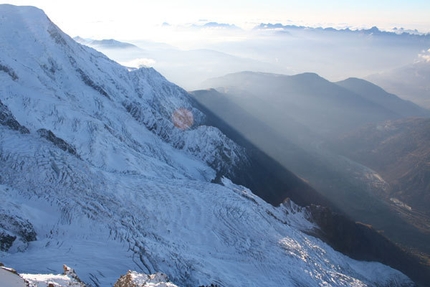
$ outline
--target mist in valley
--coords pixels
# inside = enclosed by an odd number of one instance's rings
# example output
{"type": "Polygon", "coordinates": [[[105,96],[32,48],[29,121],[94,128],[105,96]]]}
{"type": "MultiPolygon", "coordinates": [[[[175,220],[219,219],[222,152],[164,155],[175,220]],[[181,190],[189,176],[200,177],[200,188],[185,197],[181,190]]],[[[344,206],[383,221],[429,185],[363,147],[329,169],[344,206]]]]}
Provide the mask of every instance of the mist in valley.
{"type": "Polygon", "coordinates": [[[297,26],[287,26],[279,24],[262,24],[246,29],[231,25],[211,22],[182,26],[171,26],[166,24],[153,33],[159,36],[148,39],[124,41],[136,45],[131,47],[105,44],[105,45],[87,43],[117,61],[130,67],[151,66],[161,72],[169,80],[188,90],[193,90],[203,87],[201,83],[207,79],[241,71],[253,71],[284,74],[290,75],[307,72],[313,72],[331,81],[337,81],[352,77],[362,78],[375,74],[389,71],[418,62],[426,62],[423,56],[430,47],[430,35],[410,31],[396,30],[389,32],[381,31],[375,27],[366,29],[332,28],[312,28],[297,26]]]}
{"type": "MultiPolygon", "coordinates": [[[[428,248],[426,242],[429,229],[428,214],[420,220],[426,227],[420,230],[416,229],[408,217],[399,217],[396,211],[391,210],[389,193],[392,187],[374,170],[357,161],[344,156],[339,150],[349,150],[348,146],[340,144],[342,137],[359,131],[363,126],[376,125],[383,126],[384,122],[403,119],[410,117],[429,117],[429,111],[386,92],[372,84],[363,80],[355,79],[334,83],[311,73],[288,76],[273,74],[243,72],[207,81],[208,87],[217,87],[217,91],[208,89],[194,92],[195,99],[213,111],[262,150],[287,168],[305,179],[317,190],[327,197],[345,213],[359,221],[370,223],[390,237],[407,245],[410,238],[404,239],[404,234],[416,238],[421,237],[420,247],[428,248]]],[[[428,193],[424,185],[421,190],[428,193]]]]}
{"type": "MultiPolygon", "coordinates": [[[[430,35],[396,28],[391,31],[382,31],[375,27],[366,29],[334,28],[316,28],[275,24],[261,24],[246,30],[233,25],[211,22],[181,26],[164,25],[159,27],[158,37],[151,40],[133,40],[128,42],[106,41],[94,41],[90,39],[75,39],[80,42],[95,48],[131,69],[146,66],[153,67],[171,81],[192,92],[196,101],[215,114],[260,150],[311,184],[315,189],[328,198],[341,210],[356,220],[371,224],[395,241],[430,253],[426,242],[430,233],[430,215],[427,210],[420,210],[419,215],[415,214],[415,206],[405,197],[400,198],[392,196],[391,191],[400,188],[394,180],[386,181],[373,166],[367,166],[344,151],[354,148],[344,138],[370,125],[385,126],[387,122],[411,118],[429,118],[430,112],[425,104],[426,98],[420,91],[428,91],[430,85],[426,75],[429,68],[428,53],[430,46],[430,35]]],[[[428,197],[428,187],[422,186],[420,191],[428,197]]],[[[369,141],[385,140],[369,138],[369,141]]],[[[372,157],[370,149],[366,156],[372,157]]]]}
{"type": "MultiPolygon", "coordinates": [[[[5,136],[4,144],[12,155],[22,153],[32,164],[34,157],[7,138],[34,109],[41,115],[27,120],[27,126],[47,125],[38,129],[34,149],[40,147],[49,151],[61,148],[77,167],[83,163],[98,171],[92,178],[101,198],[94,191],[95,205],[105,208],[104,196],[124,196],[124,214],[128,214],[128,190],[146,205],[138,207],[142,214],[130,218],[107,212],[99,217],[110,222],[119,219],[117,229],[143,245],[131,249],[146,269],[185,270],[184,283],[195,275],[194,266],[219,274],[237,264],[229,252],[237,246],[238,253],[253,257],[250,266],[271,255],[265,251],[254,254],[255,246],[266,246],[268,237],[281,254],[289,251],[278,248],[281,241],[262,231],[255,238],[239,228],[244,222],[260,228],[264,217],[268,227],[290,225],[282,218],[301,216],[314,227],[304,232],[347,256],[360,261],[376,261],[405,273],[420,286],[426,286],[430,279],[430,89],[430,30],[418,31],[408,27],[429,28],[429,22],[423,18],[424,4],[365,3],[315,2],[309,5],[302,1],[274,1],[270,4],[217,2],[211,4],[176,2],[82,2],[55,4],[41,1],[45,9],[59,10],[51,17],[65,21],[57,26],[39,12],[46,26],[39,27],[36,16],[11,17],[5,11],[2,23],[18,19],[25,29],[3,26],[6,41],[0,69],[5,91],[0,106],[3,110],[5,136]],[[192,258],[193,232],[201,233],[204,240],[196,245],[198,251],[217,247],[206,254],[230,261],[220,269],[209,270],[216,264],[202,264],[192,258]],[[61,118],[57,108],[76,122],[94,111],[89,120],[89,133],[70,126],[61,118]],[[228,232],[202,232],[194,226],[228,225],[228,232]],[[247,216],[234,201],[244,200],[244,207],[264,216],[247,216]],[[184,268],[165,259],[184,255],[184,268]],[[168,210],[168,201],[178,208],[179,218],[168,210]],[[212,243],[219,239],[227,244],[225,252],[212,243]],[[61,141],[70,142],[72,152],[63,150],[61,141]],[[42,134],[40,130],[59,135],[52,140],[42,134]],[[202,216],[213,206],[227,213],[209,211],[210,216],[202,216]],[[293,208],[280,211],[281,217],[271,211],[284,206],[293,208]],[[34,108],[26,99],[35,91],[34,108]],[[158,206],[167,219],[157,219],[158,206]],[[238,194],[221,193],[223,186],[238,194]],[[42,106],[45,102],[52,103],[46,112],[42,106]],[[63,27],[73,37],[74,41],[62,32],[63,27]],[[124,228],[136,229],[135,237],[124,228]],[[81,158],[72,144],[86,156],[81,158]],[[153,225],[154,237],[146,228],[153,225]],[[154,242],[167,243],[158,249],[154,242]],[[271,208],[258,210],[261,203],[271,208]],[[177,228],[179,236],[165,222],[177,228]],[[100,131],[91,127],[100,124],[100,131]],[[93,142],[88,146],[86,137],[93,142]]],[[[6,154],[7,178],[13,185],[18,161],[6,154]]],[[[57,168],[42,161],[33,173],[37,183],[41,171],[52,169],[58,176],[57,168]]],[[[72,185],[87,195],[86,180],[71,180],[72,185]]],[[[342,265],[332,264],[333,274],[341,279],[342,265]]],[[[297,259],[308,264],[308,256],[299,254],[297,259]]],[[[329,248],[323,248],[318,256],[327,256],[329,248]]],[[[249,268],[238,266],[246,278],[249,268]]],[[[20,142],[28,133],[14,136],[20,142]]],[[[49,239],[57,240],[51,229],[49,239]]],[[[30,1],[15,1],[28,6],[30,1]]],[[[73,190],[64,184],[64,191],[73,190]]],[[[46,180],[47,186],[56,183],[46,180]]]]}

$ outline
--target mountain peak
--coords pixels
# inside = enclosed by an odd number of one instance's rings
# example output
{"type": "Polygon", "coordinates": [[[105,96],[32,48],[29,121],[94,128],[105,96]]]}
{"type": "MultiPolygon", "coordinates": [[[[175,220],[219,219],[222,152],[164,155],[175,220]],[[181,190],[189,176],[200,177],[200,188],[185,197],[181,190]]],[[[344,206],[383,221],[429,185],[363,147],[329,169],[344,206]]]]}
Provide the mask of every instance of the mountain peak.
{"type": "MultiPolygon", "coordinates": [[[[29,20],[34,20],[38,18],[47,18],[47,16],[43,10],[33,6],[20,6],[9,4],[1,4],[0,7],[0,14],[3,18],[7,15],[15,17],[20,15],[28,17],[29,20]]],[[[21,20],[17,17],[15,21],[19,22],[21,20]]]]}
{"type": "Polygon", "coordinates": [[[0,28],[5,31],[10,30],[16,30],[20,28],[28,28],[33,31],[45,28],[52,23],[47,16],[44,11],[38,8],[31,6],[17,6],[9,4],[0,4],[0,21],[2,24],[0,28]]]}
{"type": "MultiPolygon", "coordinates": [[[[399,286],[406,286],[411,282],[405,275],[382,264],[355,261],[337,252],[318,239],[303,232],[318,228],[308,219],[306,210],[291,203],[272,206],[255,195],[247,187],[238,185],[228,179],[237,171],[247,171],[248,157],[246,150],[213,126],[204,124],[205,114],[194,105],[188,93],[168,81],[153,69],[143,68],[131,71],[92,49],[78,44],[48,20],[40,9],[5,6],[1,10],[0,36],[3,40],[0,55],[0,197],[2,201],[0,212],[0,243],[3,261],[21,272],[55,272],[63,262],[75,266],[82,280],[96,286],[112,286],[117,278],[127,270],[143,271],[148,274],[163,271],[176,285],[195,286],[214,283],[223,286],[246,286],[261,282],[266,286],[361,285],[389,285],[392,279],[399,286]],[[184,117],[185,126],[177,128],[174,117],[184,117]]],[[[293,188],[302,188],[295,182],[289,182],[293,188]]]]}
{"type": "Polygon", "coordinates": [[[106,49],[125,49],[129,48],[140,49],[140,48],[132,44],[124,42],[122,42],[112,39],[101,39],[103,40],[86,39],[82,38],[82,37],[77,36],[73,38],[78,43],[90,46],[98,47],[106,49]]]}
{"type": "Polygon", "coordinates": [[[53,42],[62,46],[73,45],[71,38],[62,32],[47,16],[43,10],[30,6],[16,6],[3,3],[0,7],[0,34],[2,35],[4,44],[2,52],[3,56],[1,60],[5,61],[9,58],[17,59],[19,57],[27,56],[29,59],[42,56],[51,47],[43,46],[53,42]]]}
{"type": "Polygon", "coordinates": [[[374,103],[385,107],[389,109],[395,113],[405,117],[426,117],[430,116],[430,111],[415,104],[409,101],[404,100],[393,94],[387,92],[380,87],[368,81],[362,79],[354,78],[348,78],[348,79],[335,83],[356,93],[362,97],[373,102],[374,103]]]}

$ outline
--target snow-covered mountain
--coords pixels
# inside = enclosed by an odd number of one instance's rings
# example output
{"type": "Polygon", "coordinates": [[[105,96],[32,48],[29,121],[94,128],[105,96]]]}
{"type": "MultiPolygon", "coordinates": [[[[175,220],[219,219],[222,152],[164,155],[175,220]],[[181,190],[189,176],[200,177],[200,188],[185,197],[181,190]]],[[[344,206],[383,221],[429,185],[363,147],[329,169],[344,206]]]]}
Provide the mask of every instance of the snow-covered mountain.
{"type": "MultiPolygon", "coordinates": [[[[12,287],[49,287],[53,286],[68,287],[88,287],[79,277],[73,269],[63,264],[63,274],[19,274],[16,270],[0,265],[0,282],[1,286],[12,287]]],[[[126,275],[121,276],[112,287],[178,287],[169,281],[168,276],[160,272],[148,275],[143,273],[139,273],[135,271],[128,271],[126,275]]]]}
{"type": "Polygon", "coordinates": [[[245,187],[237,185],[227,178],[248,161],[246,151],[214,127],[201,125],[205,115],[193,106],[188,94],[152,69],[145,68],[130,71],[90,48],[78,44],[52,23],[42,11],[35,8],[0,5],[0,153],[0,261],[22,273],[60,273],[62,264],[74,267],[82,280],[93,286],[112,286],[119,277],[130,269],[147,273],[164,272],[177,286],[194,286],[215,284],[222,286],[407,286],[414,285],[405,275],[379,263],[355,261],[337,252],[321,241],[303,232],[318,228],[309,221],[307,211],[288,201],[278,207],[267,204],[245,187]],[[218,176],[223,184],[211,183],[218,176]]]}

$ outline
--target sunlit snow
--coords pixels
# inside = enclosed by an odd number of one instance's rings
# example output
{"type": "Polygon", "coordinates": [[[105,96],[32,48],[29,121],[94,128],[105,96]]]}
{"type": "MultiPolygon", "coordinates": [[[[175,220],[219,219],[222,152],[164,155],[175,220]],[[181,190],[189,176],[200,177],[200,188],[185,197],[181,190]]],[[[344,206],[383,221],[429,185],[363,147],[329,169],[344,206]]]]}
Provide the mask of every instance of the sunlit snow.
{"type": "Polygon", "coordinates": [[[0,99],[19,123],[30,130],[28,135],[0,124],[0,213],[18,217],[31,223],[37,234],[37,241],[17,240],[9,251],[0,253],[0,260],[21,273],[58,274],[63,264],[73,267],[83,280],[96,286],[110,286],[129,269],[151,274],[159,271],[168,275],[172,282],[180,286],[192,286],[216,284],[220,286],[405,286],[411,282],[403,274],[379,263],[357,262],[337,252],[319,240],[302,232],[316,227],[307,220],[306,212],[292,203],[274,207],[261,200],[245,187],[238,186],[224,177],[222,185],[211,183],[220,164],[233,165],[243,159],[242,149],[214,128],[199,125],[204,115],[192,106],[185,91],[167,81],[153,69],[146,68],[130,71],[93,50],[78,44],[53,25],[39,9],[0,5],[0,64],[17,74],[17,79],[0,70],[0,99]],[[194,124],[189,130],[179,129],[171,122],[172,112],[182,107],[192,112],[194,124]],[[78,155],[65,151],[37,133],[42,127],[75,148],[78,155]],[[221,161],[220,152],[228,150],[229,164],[221,161]]]}

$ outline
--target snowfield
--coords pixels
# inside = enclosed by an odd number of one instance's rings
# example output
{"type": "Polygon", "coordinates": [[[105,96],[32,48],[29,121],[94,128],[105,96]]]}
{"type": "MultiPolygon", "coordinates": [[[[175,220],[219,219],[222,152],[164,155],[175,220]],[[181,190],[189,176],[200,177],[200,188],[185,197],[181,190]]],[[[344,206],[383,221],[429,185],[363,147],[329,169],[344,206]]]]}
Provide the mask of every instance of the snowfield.
{"type": "Polygon", "coordinates": [[[177,286],[194,286],[216,284],[220,286],[414,286],[404,274],[379,263],[355,261],[337,252],[321,241],[303,233],[317,227],[309,221],[305,211],[290,201],[275,208],[254,195],[245,187],[236,185],[227,178],[222,178],[223,185],[210,183],[217,175],[247,160],[243,149],[215,128],[201,125],[204,115],[193,106],[186,92],[168,81],[154,70],[146,68],[130,71],[90,48],[80,45],[59,30],[42,11],[35,8],[0,5],[0,144],[0,239],[8,238],[11,245],[0,252],[0,261],[22,273],[61,273],[61,266],[65,264],[74,268],[81,279],[90,286],[112,286],[120,276],[130,270],[151,274],[163,271],[177,286]],[[188,129],[176,128],[171,116],[179,109],[185,109],[193,114],[193,125],[188,129]]]}
{"type": "Polygon", "coordinates": [[[26,287],[25,281],[21,277],[16,274],[15,274],[9,270],[5,269],[2,267],[0,267],[0,282],[1,286],[14,287],[26,287]]]}

